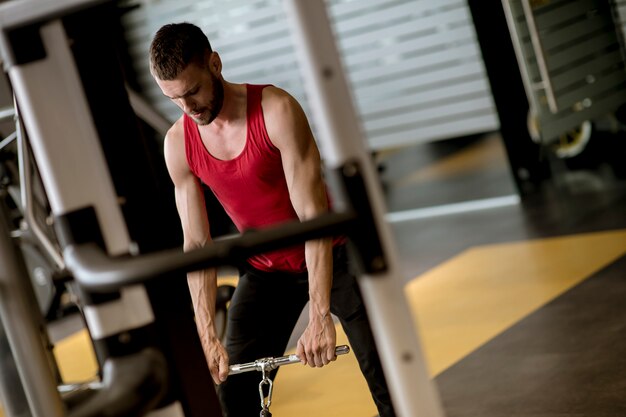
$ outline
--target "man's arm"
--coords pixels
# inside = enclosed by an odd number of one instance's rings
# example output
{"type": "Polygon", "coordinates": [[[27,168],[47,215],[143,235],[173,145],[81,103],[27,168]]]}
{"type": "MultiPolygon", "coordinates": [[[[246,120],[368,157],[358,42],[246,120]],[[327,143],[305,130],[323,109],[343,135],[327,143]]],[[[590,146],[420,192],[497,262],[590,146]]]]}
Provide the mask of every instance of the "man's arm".
{"type": "MultiPolygon", "coordinates": [[[[190,171],[185,156],[184,139],[182,125],[179,120],[170,130],[165,138],[164,149],[165,159],[168,170],[175,187],[175,199],[183,231],[184,241],[184,251],[188,251],[202,247],[211,240],[208,220],[203,193],[198,180],[190,171]]],[[[228,374],[228,357],[217,335],[214,319],[217,284],[216,270],[213,268],[189,273],[187,277],[195,315],[196,324],[208,365],[215,384],[225,381],[228,374]]]]}
{"type": "MultiPolygon", "coordinates": [[[[325,185],[322,177],[320,155],[305,114],[296,100],[285,92],[274,87],[266,87],[263,94],[263,106],[268,133],[273,143],[281,152],[282,163],[292,204],[300,220],[311,219],[329,210],[325,185]]],[[[309,278],[309,323],[298,342],[297,353],[303,363],[320,367],[335,359],[336,333],[330,310],[330,298],[332,283],[332,238],[306,241],[305,246],[305,256],[309,278]]]]}

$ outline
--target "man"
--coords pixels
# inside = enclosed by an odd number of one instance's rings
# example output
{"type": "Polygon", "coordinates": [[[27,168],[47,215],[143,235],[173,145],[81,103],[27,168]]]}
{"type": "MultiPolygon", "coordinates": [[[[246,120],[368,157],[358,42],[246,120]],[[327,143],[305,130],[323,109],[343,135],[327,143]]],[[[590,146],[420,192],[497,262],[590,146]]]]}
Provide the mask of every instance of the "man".
{"type": "MultiPolygon", "coordinates": [[[[289,221],[311,219],[329,210],[326,189],[322,177],[320,156],[306,117],[297,101],[286,92],[276,87],[231,83],[223,80],[221,60],[199,28],[187,23],[165,25],[157,32],[150,47],[151,72],[162,92],[179,106],[184,114],[174,124],[166,135],[164,148],[167,167],[175,187],[175,197],[184,235],[184,251],[210,244],[209,222],[201,187],[202,182],[211,189],[239,230],[268,227],[289,221]]],[[[349,272],[343,238],[311,240],[303,244],[254,256],[247,260],[229,308],[225,348],[217,336],[214,323],[216,283],[216,270],[210,269],[189,273],[188,280],[200,338],[211,374],[218,387],[225,416],[244,417],[259,413],[258,375],[246,373],[227,378],[229,363],[245,363],[263,357],[283,355],[291,333],[304,306],[309,301],[309,322],[298,341],[296,353],[303,363],[313,367],[322,367],[335,359],[336,334],[331,312],[339,318],[349,339],[381,416],[394,416],[384,377],[356,280],[349,272]]]]}

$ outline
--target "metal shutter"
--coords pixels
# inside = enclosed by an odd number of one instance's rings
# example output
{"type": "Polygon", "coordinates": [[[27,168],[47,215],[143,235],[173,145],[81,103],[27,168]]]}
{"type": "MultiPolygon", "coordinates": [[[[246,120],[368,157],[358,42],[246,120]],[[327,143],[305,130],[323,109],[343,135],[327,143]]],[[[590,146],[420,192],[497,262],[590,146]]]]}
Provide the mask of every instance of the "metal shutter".
{"type": "MultiPolygon", "coordinates": [[[[496,130],[499,125],[466,0],[327,0],[346,72],[370,148],[380,149],[496,130]]],[[[147,51],[154,32],[163,24],[184,21],[195,23],[205,31],[214,49],[222,55],[224,77],[231,82],[271,83],[287,90],[301,102],[305,111],[310,115],[282,1],[276,0],[143,0],[140,7],[126,15],[123,22],[127,30],[126,37],[144,95],[163,114],[172,121],[178,117],[180,111],[163,96],[149,74],[147,51]]]]}

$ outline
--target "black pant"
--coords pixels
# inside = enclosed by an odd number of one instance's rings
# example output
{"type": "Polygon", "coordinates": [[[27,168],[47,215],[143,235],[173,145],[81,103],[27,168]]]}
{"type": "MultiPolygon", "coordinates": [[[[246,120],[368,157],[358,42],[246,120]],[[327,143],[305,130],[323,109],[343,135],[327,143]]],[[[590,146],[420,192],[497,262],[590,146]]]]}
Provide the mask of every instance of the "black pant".
{"type": "MultiPolygon", "coordinates": [[[[270,273],[248,268],[241,276],[229,308],[226,347],[231,364],[247,363],[265,357],[275,357],[284,355],[292,331],[308,299],[308,283],[307,274],[270,273]]],[[[358,285],[354,276],[349,271],[345,246],[334,248],[333,270],[333,284],[331,296],[331,312],[338,317],[347,336],[381,417],[391,417],[395,416],[378,354],[358,285]]],[[[261,407],[258,387],[261,377],[257,371],[230,376],[218,389],[225,417],[245,417],[259,415],[261,407]]],[[[273,380],[277,370],[272,373],[273,380]]]]}

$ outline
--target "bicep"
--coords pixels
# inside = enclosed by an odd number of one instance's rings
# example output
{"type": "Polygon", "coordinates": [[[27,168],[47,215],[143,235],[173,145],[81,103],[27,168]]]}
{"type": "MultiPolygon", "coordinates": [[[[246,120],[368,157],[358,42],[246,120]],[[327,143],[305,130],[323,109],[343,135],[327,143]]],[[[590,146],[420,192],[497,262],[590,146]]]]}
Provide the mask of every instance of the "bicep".
{"type": "Polygon", "coordinates": [[[198,181],[195,177],[190,176],[189,180],[185,181],[181,184],[175,186],[175,193],[176,203],[183,231],[185,251],[191,249],[204,246],[210,239],[209,226],[203,192],[198,181]]]}
{"type": "Polygon", "coordinates": [[[299,104],[289,96],[280,98],[270,113],[271,121],[271,137],[274,144],[280,150],[283,167],[292,202],[300,219],[312,217],[327,209],[327,203],[324,183],[322,177],[320,154],[315,141],[305,114],[299,104]]]}
{"type": "Polygon", "coordinates": [[[183,146],[181,150],[181,144],[176,142],[174,138],[166,138],[164,151],[167,168],[174,185],[176,205],[180,219],[183,232],[185,250],[203,246],[210,239],[208,218],[202,189],[199,181],[190,171],[185,158],[183,146]]]}

